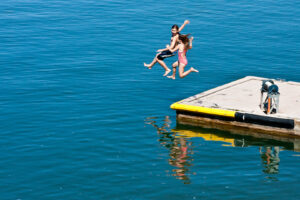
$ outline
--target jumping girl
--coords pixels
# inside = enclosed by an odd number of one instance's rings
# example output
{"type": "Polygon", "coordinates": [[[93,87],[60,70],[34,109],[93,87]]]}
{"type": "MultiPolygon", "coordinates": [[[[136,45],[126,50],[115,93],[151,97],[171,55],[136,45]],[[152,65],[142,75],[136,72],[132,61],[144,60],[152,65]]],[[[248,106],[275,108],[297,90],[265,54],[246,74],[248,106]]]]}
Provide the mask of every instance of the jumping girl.
{"type": "Polygon", "coordinates": [[[166,45],[166,48],[157,50],[157,52],[161,52],[154,57],[153,61],[149,64],[144,63],[144,66],[149,68],[150,70],[153,66],[153,65],[157,63],[158,62],[165,70],[165,72],[163,76],[165,76],[171,71],[166,65],[163,60],[166,58],[176,55],[176,53],[170,51],[169,48],[173,49],[178,44],[178,40],[180,33],[179,33],[185,26],[185,25],[190,23],[189,20],[185,20],[183,24],[180,28],[176,24],[172,26],[171,32],[172,32],[171,40],[170,45],[166,45]]]}
{"type": "Polygon", "coordinates": [[[187,50],[191,49],[192,47],[193,36],[190,39],[188,38],[189,34],[187,35],[179,35],[179,44],[174,48],[173,49],[169,48],[170,52],[174,52],[178,50],[178,61],[177,61],[172,64],[173,68],[173,75],[171,76],[166,76],[169,78],[175,79],[176,69],[177,66],[179,66],[179,77],[182,78],[183,78],[192,72],[200,72],[192,67],[187,71],[184,72],[184,68],[185,68],[188,62],[186,56],[187,50]]]}

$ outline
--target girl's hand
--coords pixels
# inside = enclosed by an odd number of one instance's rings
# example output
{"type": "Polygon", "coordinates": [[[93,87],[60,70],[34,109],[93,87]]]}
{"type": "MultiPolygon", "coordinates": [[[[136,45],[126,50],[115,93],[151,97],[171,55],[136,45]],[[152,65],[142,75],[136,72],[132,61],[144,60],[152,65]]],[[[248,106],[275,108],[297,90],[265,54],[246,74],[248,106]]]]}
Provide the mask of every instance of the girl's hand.
{"type": "Polygon", "coordinates": [[[170,47],[171,46],[167,44],[166,47],[167,48],[169,49],[170,47]]]}
{"type": "Polygon", "coordinates": [[[189,20],[185,20],[184,23],[185,24],[189,24],[191,22],[189,20]]]}

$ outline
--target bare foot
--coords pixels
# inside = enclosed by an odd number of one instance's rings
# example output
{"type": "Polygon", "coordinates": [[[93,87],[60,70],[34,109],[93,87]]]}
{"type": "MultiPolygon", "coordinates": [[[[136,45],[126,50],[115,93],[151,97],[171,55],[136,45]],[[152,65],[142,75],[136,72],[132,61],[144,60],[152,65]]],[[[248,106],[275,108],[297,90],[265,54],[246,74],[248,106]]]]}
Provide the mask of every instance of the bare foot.
{"type": "Polygon", "coordinates": [[[143,63],[145,64],[143,65],[149,69],[153,68],[151,67],[150,64],[143,63]]]}
{"type": "Polygon", "coordinates": [[[167,70],[166,70],[163,76],[167,76],[169,72],[170,74],[171,70],[169,69],[167,70]]]}
{"type": "Polygon", "coordinates": [[[198,72],[196,73],[200,72],[192,67],[189,69],[193,72],[198,72]]]}
{"type": "Polygon", "coordinates": [[[175,80],[175,77],[171,76],[167,76],[167,78],[169,78],[175,80]]]}

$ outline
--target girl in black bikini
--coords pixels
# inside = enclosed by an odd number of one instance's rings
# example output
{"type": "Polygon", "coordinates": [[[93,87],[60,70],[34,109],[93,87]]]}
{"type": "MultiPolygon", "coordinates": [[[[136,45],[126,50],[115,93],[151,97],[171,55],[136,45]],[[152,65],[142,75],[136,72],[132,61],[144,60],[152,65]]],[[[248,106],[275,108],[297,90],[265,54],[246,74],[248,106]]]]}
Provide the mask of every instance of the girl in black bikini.
{"type": "Polygon", "coordinates": [[[157,61],[165,70],[165,72],[163,76],[165,76],[171,71],[166,65],[163,60],[164,59],[175,55],[176,53],[171,52],[168,48],[173,49],[178,43],[178,38],[180,34],[179,32],[185,27],[185,25],[190,23],[189,20],[185,20],[182,26],[179,29],[178,25],[173,25],[171,30],[172,34],[171,41],[170,45],[167,45],[165,49],[160,49],[156,51],[161,53],[158,53],[150,64],[148,64],[144,63],[144,66],[149,68],[150,70],[157,61]]]}

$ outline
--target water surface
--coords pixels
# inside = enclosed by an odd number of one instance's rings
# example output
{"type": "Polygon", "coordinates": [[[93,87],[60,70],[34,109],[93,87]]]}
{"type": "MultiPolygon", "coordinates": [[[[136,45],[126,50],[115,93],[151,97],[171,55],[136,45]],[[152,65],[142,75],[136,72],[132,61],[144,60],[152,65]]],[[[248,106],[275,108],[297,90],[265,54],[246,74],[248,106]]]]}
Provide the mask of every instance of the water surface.
{"type": "MultiPolygon", "coordinates": [[[[286,199],[296,199],[300,194],[298,189],[300,162],[296,142],[254,138],[213,129],[197,129],[176,124],[176,113],[168,107],[174,102],[245,76],[251,75],[300,82],[299,56],[300,36],[300,7],[296,1],[248,1],[183,1],[176,3],[168,1],[113,1],[79,0],[69,1],[29,0],[25,1],[5,0],[0,2],[0,106],[0,186],[1,199],[286,199]],[[194,37],[193,48],[188,54],[189,65],[199,69],[199,73],[190,75],[183,79],[170,80],[162,77],[163,69],[157,65],[151,70],[144,69],[143,62],[150,62],[158,49],[163,48],[170,40],[170,27],[174,24],[182,24],[186,18],[192,22],[184,28],[183,33],[191,33],[194,37]]],[[[169,67],[177,58],[166,59],[166,63],[169,67]]]]}

